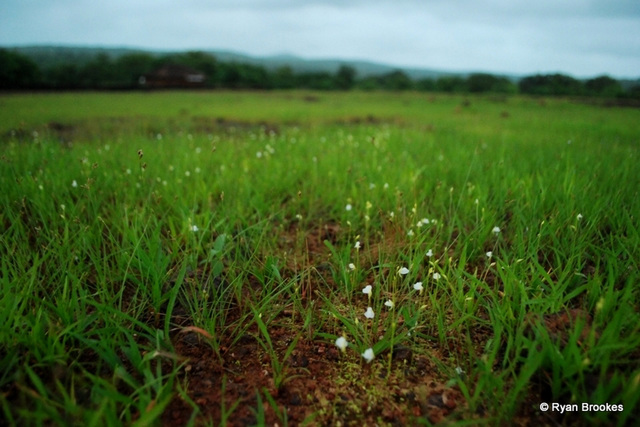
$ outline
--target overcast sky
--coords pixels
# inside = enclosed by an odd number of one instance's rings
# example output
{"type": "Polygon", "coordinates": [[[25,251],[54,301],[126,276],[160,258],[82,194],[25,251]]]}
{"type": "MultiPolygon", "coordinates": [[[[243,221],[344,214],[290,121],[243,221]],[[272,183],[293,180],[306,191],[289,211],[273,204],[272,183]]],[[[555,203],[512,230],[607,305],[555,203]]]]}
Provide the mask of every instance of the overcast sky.
{"type": "Polygon", "coordinates": [[[521,74],[560,72],[579,77],[590,77],[605,74],[615,77],[640,77],[640,0],[101,0],[0,0],[0,46],[43,44],[59,44],[79,46],[130,47],[168,50],[221,49],[262,56],[286,53],[312,59],[363,59],[399,66],[429,68],[450,71],[480,71],[521,74]]]}

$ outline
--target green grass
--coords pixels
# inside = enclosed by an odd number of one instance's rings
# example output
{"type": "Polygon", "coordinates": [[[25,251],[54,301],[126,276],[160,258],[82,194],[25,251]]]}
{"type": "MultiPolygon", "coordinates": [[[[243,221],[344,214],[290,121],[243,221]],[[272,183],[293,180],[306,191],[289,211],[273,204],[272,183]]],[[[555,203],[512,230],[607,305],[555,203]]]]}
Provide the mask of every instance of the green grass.
{"type": "MultiPolygon", "coordinates": [[[[564,100],[477,97],[427,96],[422,94],[277,92],[271,93],[162,92],[156,93],[3,95],[0,99],[0,203],[0,412],[10,425],[158,423],[171,399],[186,398],[185,361],[175,350],[175,338],[186,325],[201,328],[219,361],[248,334],[260,343],[277,390],[304,373],[288,365],[299,340],[330,344],[343,334],[349,343],[338,370],[350,360],[391,373],[397,368],[390,351],[400,345],[434,361],[443,379],[462,393],[465,401],[451,416],[451,422],[506,423],[516,417],[571,423],[629,424],[640,408],[640,336],[639,289],[640,231],[639,110],[590,106],[564,100]],[[570,415],[538,412],[537,405],[541,402],[624,404],[622,413],[587,412],[570,415]],[[274,330],[290,332],[284,344],[269,336],[274,330]],[[359,357],[369,347],[377,355],[370,364],[359,357]],[[564,316],[570,320],[557,327],[546,324],[564,316]],[[370,298],[361,292],[367,283],[373,286],[370,298]],[[368,306],[376,313],[372,320],[363,315],[368,306]],[[420,280],[423,291],[412,288],[420,280]]],[[[267,389],[256,389],[255,422],[269,415],[286,424],[287,411],[267,389]]],[[[370,422],[366,414],[333,415],[318,405],[316,423],[356,418],[370,422]]],[[[242,405],[222,402],[221,423],[242,405]]],[[[191,401],[195,417],[207,418],[206,410],[191,401]]]]}

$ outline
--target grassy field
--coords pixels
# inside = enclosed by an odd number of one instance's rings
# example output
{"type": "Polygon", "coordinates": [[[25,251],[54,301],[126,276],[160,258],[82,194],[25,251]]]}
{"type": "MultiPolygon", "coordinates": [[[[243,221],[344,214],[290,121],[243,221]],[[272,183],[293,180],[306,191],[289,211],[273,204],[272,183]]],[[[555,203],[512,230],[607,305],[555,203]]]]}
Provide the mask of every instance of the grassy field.
{"type": "Polygon", "coordinates": [[[0,424],[19,425],[416,425],[545,425],[631,425],[640,414],[640,296],[638,264],[640,257],[640,110],[612,108],[559,99],[468,97],[408,93],[216,92],[165,92],[157,93],[88,93],[0,95],[0,202],[0,424]],[[541,403],[562,405],[541,410],[541,403]]]}

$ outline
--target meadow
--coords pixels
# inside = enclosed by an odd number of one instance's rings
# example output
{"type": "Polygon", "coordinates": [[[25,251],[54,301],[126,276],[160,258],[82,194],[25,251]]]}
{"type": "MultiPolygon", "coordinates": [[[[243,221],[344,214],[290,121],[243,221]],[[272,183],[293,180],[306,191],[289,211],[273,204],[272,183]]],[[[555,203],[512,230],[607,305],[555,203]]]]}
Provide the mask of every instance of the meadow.
{"type": "Polygon", "coordinates": [[[365,92],[291,92],[195,92],[4,94],[0,96],[0,420],[7,425],[585,425],[631,425],[640,414],[639,199],[640,110],[590,105],[569,99],[365,92]]]}

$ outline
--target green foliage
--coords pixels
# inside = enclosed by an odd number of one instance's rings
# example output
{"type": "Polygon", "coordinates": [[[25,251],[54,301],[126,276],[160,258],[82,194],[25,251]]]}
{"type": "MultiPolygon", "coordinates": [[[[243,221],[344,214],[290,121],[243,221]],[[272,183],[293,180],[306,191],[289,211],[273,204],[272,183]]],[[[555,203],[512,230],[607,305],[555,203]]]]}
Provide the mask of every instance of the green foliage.
{"type": "Polygon", "coordinates": [[[0,90],[15,89],[25,89],[37,87],[40,81],[40,72],[36,64],[28,58],[22,55],[4,49],[0,49],[0,90]]]}
{"type": "Polygon", "coordinates": [[[483,92],[496,93],[516,93],[516,86],[506,78],[502,77],[497,77],[493,75],[479,73],[470,75],[467,80],[467,88],[470,93],[479,93],[483,92]]]}
{"type": "Polygon", "coordinates": [[[524,94],[553,96],[560,95],[584,95],[584,86],[582,82],[572,77],[560,74],[553,74],[551,75],[536,75],[523,78],[519,83],[520,92],[524,94]]]}
{"type": "Polygon", "coordinates": [[[456,93],[465,92],[468,90],[467,86],[467,82],[461,77],[452,76],[450,77],[445,77],[439,78],[436,82],[436,89],[441,92],[456,93]]]}
{"type": "MultiPolygon", "coordinates": [[[[215,358],[229,362],[225,375],[235,375],[229,354],[244,336],[256,339],[254,359],[266,354],[261,368],[271,372],[274,389],[284,389],[294,375],[291,356],[320,342],[327,353],[342,334],[351,343],[339,361],[361,360],[363,351],[371,347],[376,357],[368,364],[349,363],[359,379],[385,368],[387,377],[410,368],[393,359],[394,350],[403,345],[463,393],[465,401],[451,418],[501,424],[530,415],[532,401],[624,403],[624,413],[580,413],[578,423],[630,423],[639,406],[637,352],[640,345],[638,290],[639,229],[637,111],[578,104],[566,100],[447,95],[417,93],[263,92],[200,92],[35,94],[3,96],[0,117],[0,187],[0,349],[0,411],[9,424],[158,424],[172,399],[182,399],[204,416],[208,408],[188,400],[189,389],[175,341],[186,324],[207,332],[215,358]],[[458,108],[462,99],[469,99],[469,108],[458,108]],[[363,316],[369,306],[376,317],[363,316]]],[[[288,422],[291,415],[278,396],[260,388],[256,392],[255,419],[288,422]]],[[[221,419],[232,419],[246,401],[220,401],[221,419]]],[[[149,58],[130,58],[141,67],[149,58]]],[[[348,364],[335,363],[336,376],[348,364]]],[[[231,391],[222,380],[223,396],[231,391]]]]}
{"type": "Polygon", "coordinates": [[[25,54],[4,50],[0,50],[1,89],[29,89],[38,88],[61,89],[139,89],[139,78],[167,64],[185,66],[204,74],[206,78],[201,87],[235,89],[272,89],[349,90],[355,88],[367,91],[375,90],[396,91],[412,90],[451,93],[466,93],[523,94],[553,96],[590,96],[612,98],[637,98],[633,87],[624,90],[620,82],[607,76],[601,76],[583,81],[562,74],[536,75],[524,77],[516,84],[508,78],[485,73],[473,73],[468,76],[458,75],[446,75],[438,78],[413,80],[402,70],[358,78],[354,66],[342,65],[333,73],[325,71],[307,71],[295,73],[290,66],[281,66],[275,69],[247,63],[218,61],[215,56],[201,51],[155,55],[149,53],[132,51],[113,51],[97,49],[79,53],[71,49],[58,48],[54,49],[27,48],[22,50],[25,54]]]}
{"type": "Polygon", "coordinates": [[[586,93],[593,96],[600,96],[612,98],[619,96],[624,93],[622,87],[618,81],[608,76],[601,76],[587,80],[584,84],[586,93]]]}
{"type": "Polygon", "coordinates": [[[335,80],[335,87],[340,90],[348,90],[354,87],[356,75],[356,71],[353,67],[342,65],[336,73],[335,80]]]}

